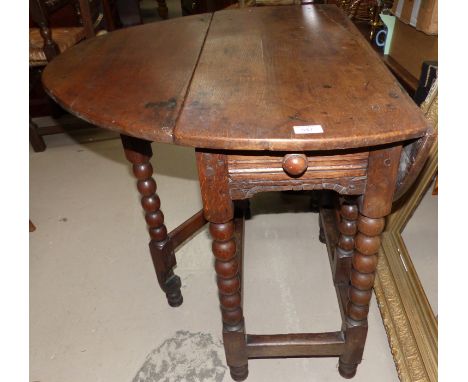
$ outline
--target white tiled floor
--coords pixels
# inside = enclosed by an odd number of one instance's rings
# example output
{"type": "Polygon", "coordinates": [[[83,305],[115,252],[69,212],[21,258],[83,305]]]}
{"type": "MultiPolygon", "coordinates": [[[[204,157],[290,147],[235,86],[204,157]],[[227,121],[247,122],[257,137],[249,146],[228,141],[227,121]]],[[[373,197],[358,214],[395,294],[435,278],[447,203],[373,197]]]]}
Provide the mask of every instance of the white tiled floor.
{"type": "MultiPolygon", "coordinates": [[[[183,282],[184,305],[176,309],[170,308],[157,285],[147,246],[147,233],[134,182],[118,141],[113,133],[95,131],[77,136],[82,143],[65,135],[47,136],[48,149],[42,153],[30,153],[30,217],[38,229],[30,235],[30,381],[64,382],[100,381],[131,382],[148,354],[180,330],[208,333],[220,340],[221,327],[208,233],[205,228],[177,252],[178,264],[177,271],[183,282]]],[[[259,333],[338,330],[340,321],[325,248],[317,240],[318,230],[317,215],[305,212],[309,201],[304,196],[263,194],[252,201],[253,218],[246,223],[245,256],[245,313],[248,331],[259,333]],[[274,213],[265,205],[278,205],[282,213],[274,213]]],[[[158,189],[169,230],[201,208],[193,151],[187,148],[154,144],[155,157],[153,163],[157,175],[158,189]]],[[[249,381],[343,381],[336,370],[337,358],[251,360],[249,381]]],[[[369,333],[363,360],[354,381],[398,381],[397,376],[376,302],[372,301],[369,318],[369,333]]],[[[415,250],[423,249],[424,257],[434,266],[436,247],[420,246],[428,235],[435,236],[437,228],[433,219],[436,198],[428,196],[420,208],[423,224],[409,225],[406,232],[415,250]]],[[[433,272],[423,267],[421,277],[431,294],[437,290],[433,272]]],[[[227,371],[222,381],[231,380],[227,371]]],[[[167,378],[169,382],[186,380],[167,378]]]]}

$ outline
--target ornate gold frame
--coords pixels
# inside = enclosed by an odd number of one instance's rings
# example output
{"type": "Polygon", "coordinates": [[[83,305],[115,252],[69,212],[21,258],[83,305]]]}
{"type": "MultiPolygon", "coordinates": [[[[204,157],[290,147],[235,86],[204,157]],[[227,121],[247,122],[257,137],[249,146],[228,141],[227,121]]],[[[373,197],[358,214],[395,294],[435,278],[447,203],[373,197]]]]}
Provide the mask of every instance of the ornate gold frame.
{"type": "MultiPolygon", "coordinates": [[[[417,181],[405,200],[397,206],[395,211],[388,217],[386,230],[383,235],[375,285],[375,292],[400,380],[406,382],[438,381],[438,325],[437,320],[430,306],[401,234],[406,225],[433,181],[437,172],[438,154],[437,139],[430,151],[429,157],[417,181]]],[[[428,119],[432,120],[437,129],[438,92],[436,83],[422,107],[428,119]]]]}

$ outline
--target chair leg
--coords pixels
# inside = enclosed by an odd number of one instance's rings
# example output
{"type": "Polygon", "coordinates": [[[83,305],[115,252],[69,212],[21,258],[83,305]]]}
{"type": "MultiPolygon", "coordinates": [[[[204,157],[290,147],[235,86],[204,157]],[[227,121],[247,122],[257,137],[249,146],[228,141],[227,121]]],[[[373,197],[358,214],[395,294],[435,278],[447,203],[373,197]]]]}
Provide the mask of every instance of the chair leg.
{"type": "Polygon", "coordinates": [[[349,299],[347,307],[346,319],[343,325],[346,332],[346,345],[345,352],[340,356],[339,363],[339,371],[342,376],[346,378],[351,378],[356,374],[357,365],[361,362],[367,333],[367,319],[377,263],[377,255],[380,245],[380,236],[383,230],[385,222],[384,218],[370,218],[360,214],[357,223],[358,232],[355,238],[355,250],[352,257],[352,266],[350,279],[351,283],[348,289],[348,295],[349,299]]]}
{"type": "Polygon", "coordinates": [[[158,281],[162,289],[166,294],[169,305],[174,307],[181,306],[183,299],[180,289],[181,285],[180,277],[174,274],[173,269],[176,265],[176,261],[173,244],[168,235],[166,227],[164,224],[164,216],[160,208],[160,200],[156,192],[157,185],[152,176],[153,170],[150,160],[152,155],[151,142],[144,140],[123,135],[120,136],[124,147],[126,157],[133,165],[133,172],[137,180],[137,186],[138,190],[141,195],[141,203],[145,213],[145,219],[147,223],[151,240],[149,244],[151,254],[158,281]]]}
{"type": "Polygon", "coordinates": [[[38,126],[33,122],[31,118],[29,120],[29,137],[30,143],[32,147],[35,152],[40,152],[45,151],[46,147],[45,143],[42,137],[38,132],[38,126]]]}
{"type": "Polygon", "coordinates": [[[166,2],[166,0],[157,0],[158,4],[158,12],[159,16],[163,19],[168,19],[168,8],[166,2]]]}

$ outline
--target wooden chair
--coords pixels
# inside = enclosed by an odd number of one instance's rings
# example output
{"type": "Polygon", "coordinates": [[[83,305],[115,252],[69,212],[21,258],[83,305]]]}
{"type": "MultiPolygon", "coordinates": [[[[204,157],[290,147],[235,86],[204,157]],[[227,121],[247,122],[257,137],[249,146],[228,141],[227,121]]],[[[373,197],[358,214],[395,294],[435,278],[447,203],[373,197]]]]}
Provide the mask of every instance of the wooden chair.
{"type": "MultiPolygon", "coordinates": [[[[30,92],[40,79],[40,75],[43,68],[56,56],[84,39],[95,36],[95,24],[98,25],[102,18],[100,14],[95,16],[96,23],[93,19],[90,4],[90,0],[30,0],[30,18],[37,27],[30,28],[29,33],[29,54],[30,76],[30,92]],[[53,14],[61,10],[67,6],[71,6],[76,12],[81,25],[65,27],[50,27],[50,19],[53,14]]],[[[30,142],[35,152],[44,151],[46,147],[42,135],[59,132],[63,131],[61,127],[55,126],[48,127],[45,132],[41,132],[30,116],[29,130],[30,142]]],[[[93,0],[95,4],[97,0],[93,0]]]]}

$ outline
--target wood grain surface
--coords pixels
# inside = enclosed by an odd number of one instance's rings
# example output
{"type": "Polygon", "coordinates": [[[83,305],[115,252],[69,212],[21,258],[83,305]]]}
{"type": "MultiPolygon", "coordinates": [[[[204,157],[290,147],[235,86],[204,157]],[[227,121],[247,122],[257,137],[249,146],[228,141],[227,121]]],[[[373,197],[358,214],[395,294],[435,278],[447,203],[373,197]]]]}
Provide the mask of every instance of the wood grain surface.
{"type": "Polygon", "coordinates": [[[395,79],[344,13],[334,5],[306,5],[302,6],[265,7],[225,10],[210,14],[198,15],[143,25],[110,33],[82,43],[54,59],[44,72],[43,82],[49,94],[66,109],[79,117],[99,126],[149,140],[204,148],[236,150],[275,150],[294,151],[356,148],[402,141],[423,136],[429,126],[421,112],[400,87],[395,79]],[[323,133],[306,134],[296,133],[293,126],[321,125],[323,133]]]}
{"type": "Polygon", "coordinates": [[[46,67],[43,77],[43,84],[50,96],[71,113],[98,126],[152,141],[172,142],[172,133],[175,121],[179,113],[211,19],[211,13],[180,18],[124,29],[91,39],[78,45],[55,59],[46,67]]]}
{"type": "Polygon", "coordinates": [[[334,5],[310,5],[306,6],[264,7],[215,12],[209,31],[187,98],[175,131],[176,142],[180,144],[219,149],[272,150],[314,150],[359,147],[388,143],[422,136],[428,127],[421,112],[400,87],[395,79],[344,13],[334,5]],[[293,126],[322,125],[322,134],[295,134],[293,126]]]}
{"type": "Polygon", "coordinates": [[[313,152],[304,152],[308,169],[298,176],[288,174],[283,167],[283,159],[287,154],[280,152],[271,153],[267,156],[263,155],[264,151],[231,151],[227,157],[229,184],[229,192],[232,199],[241,199],[250,198],[257,193],[269,191],[304,190],[332,189],[343,194],[360,194],[364,192],[366,185],[369,152],[357,152],[344,154],[340,151],[331,152],[322,150],[318,156],[313,152]]]}

